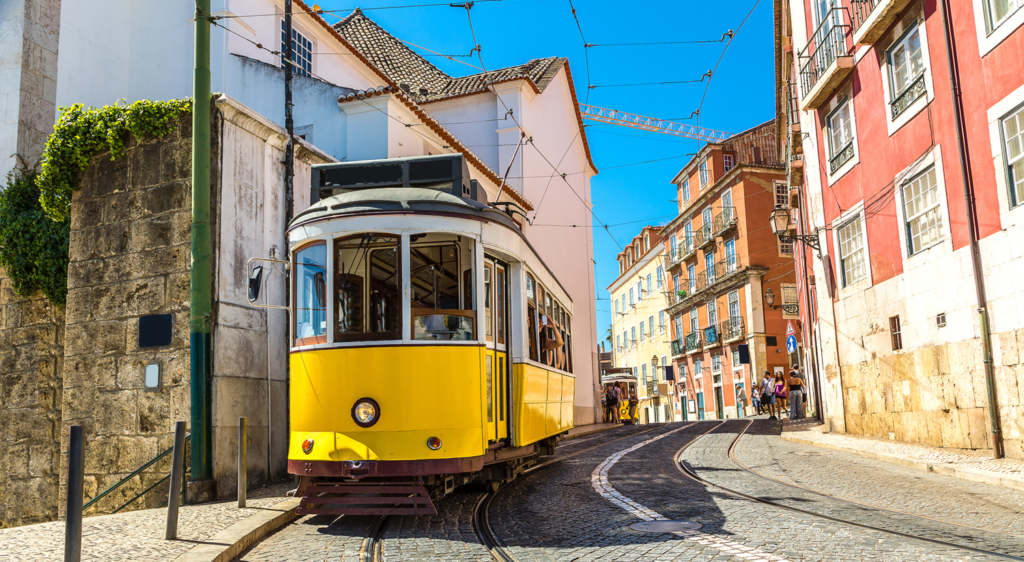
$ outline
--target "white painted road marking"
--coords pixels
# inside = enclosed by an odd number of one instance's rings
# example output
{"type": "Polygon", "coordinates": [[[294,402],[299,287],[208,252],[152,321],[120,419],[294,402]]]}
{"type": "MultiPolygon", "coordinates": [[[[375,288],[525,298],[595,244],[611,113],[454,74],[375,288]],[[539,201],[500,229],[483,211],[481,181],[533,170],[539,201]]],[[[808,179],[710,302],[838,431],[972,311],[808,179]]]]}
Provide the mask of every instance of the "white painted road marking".
{"type": "MultiPolygon", "coordinates": [[[[592,473],[592,486],[598,494],[638,518],[647,521],[668,520],[668,518],[618,492],[610,483],[608,479],[609,470],[624,456],[645,446],[684,429],[689,428],[691,424],[662,434],[615,453],[604,460],[592,473]]],[[[688,530],[671,533],[680,537],[753,562],[789,562],[787,559],[771,554],[729,539],[695,530],[688,530]]]]}

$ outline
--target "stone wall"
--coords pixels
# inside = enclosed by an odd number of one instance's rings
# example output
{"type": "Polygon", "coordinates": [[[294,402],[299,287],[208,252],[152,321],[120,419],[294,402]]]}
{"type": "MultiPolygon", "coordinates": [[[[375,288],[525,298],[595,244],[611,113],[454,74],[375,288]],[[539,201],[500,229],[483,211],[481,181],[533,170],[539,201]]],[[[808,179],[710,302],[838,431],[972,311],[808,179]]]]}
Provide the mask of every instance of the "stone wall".
{"type": "Polygon", "coordinates": [[[39,293],[28,299],[17,297],[4,271],[0,268],[0,429],[0,528],[52,520],[58,515],[59,437],[61,414],[63,343],[63,315],[39,293]]]}
{"type": "MultiPolygon", "coordinates": [[[[85,498],[91,498],[172,445],[174,421],[190,419],[189,281],[191,209],[191,118],[181,119],[176,131],[162,138],[129,142],[123,157],[114,162],[106,152],[92,157],[72,204],[65,347],[62,450],[65,451],[69,425],[84,425],[87,444],[85,498]],[[171,313],[173,322],[172,341],[169,346],[143,349],[138,348],[138,318],[145,315],[171,313]],[[150,361],[161,364],[161,384],[157,390],[146,390],[143,372],[150,361]]],[[[156,465],[99,502],[88,514],[110,512],[168,473],[169,461],[156,465]]],[[[132,504],[131,508],[154,507],[166,500],[165,485],[132,504]]]]}

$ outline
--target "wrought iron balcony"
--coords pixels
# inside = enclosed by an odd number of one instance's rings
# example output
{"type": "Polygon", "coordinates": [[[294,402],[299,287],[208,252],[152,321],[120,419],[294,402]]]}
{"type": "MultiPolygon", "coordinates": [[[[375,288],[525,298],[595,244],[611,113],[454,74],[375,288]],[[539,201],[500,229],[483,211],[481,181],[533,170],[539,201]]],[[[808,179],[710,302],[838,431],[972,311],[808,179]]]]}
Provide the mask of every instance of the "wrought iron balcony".
{"type": "Polygon", "coordinates": [[[735,227],[738,221],[735,207],[729,206],[724,208],[714,217],[713,226],[715,236],[720,235],[735,227]]]}
{"type": "Polygon", "coordinates": [[[740,260],[738,256],[734,255],[728,255],[722,260],[716,263],[714,268],[715,272],[714,279],[711,281],[712,283],[723,280],[739,270],[740,268],[740,260]]]}
{"type": "Polygon", "coordinates": [[[716,279],[714,267],[712,269],[699,272],[696,279],[696,291],[699,292],[706,289],[715,282],[716,279]]]}
{"type": "Polygon", "coordinates": [[[696,250],[696,246],[694,242],[694,234],[685,235],[685,234],[681,239],[681,243],[678,248],[680,260],[684,261],[693,255],[696,250]]]}
{"type": "Polygon", "coordinates": [[[680,279],[680,288],[672,293],[670,303],[674,305],[679,303],[691,296],[693,294],[690,290],[690,279],[680,279]]]}
{"type": "Polygon", "coordinates": [[[915,101],[926,94],[925,77],[923,71],[911,84],[895,97],[890,104],[891,108],[892,119],[894,120],[915,101]]]}
{"type": "Polygon", "coordinates": [[[851,21],[853,28],[853,41],[856,46],[873,44],[879,41],[912,0],[849,0],[851,21]]]}
{"type": "Polygon", "coordinates": [[[703,329],[704,339],[704,347],[707,348],[715,347],[721,345],[721,337],[718,326],[713,325],[703,329]]]}
{"type": "Polygon", "coordinates": [[[671,341],[671,353],[673,358],[683,355],[685,351],[684,340],[682,338],[671,341]]]}
{"type": "Polygon", "coordinates": [[[703,225],[698,230],[694,231],[693,238],[694,236],[694,248],[701,248],[710,243],[713,243],[715,239],[712,229],[712,224],[703,225]]]}
{"type": "Polygon", "coordinates": [[[846,36],[850,29],[849,24],[844,23],[844,8],[832,8],[824,17],[804,48],[799,54],[799,59],[804,61],[800,71],[800,79],[802,106],[805,110],[818,109],[853,68],[853,59],[847,46],[846,36]]]}
{"type": "Polygon", "coordinates": [[[696,353],[702,350],[702,334],[698,331],[696,332],[692,332],[686,335],[685,342],[685,352],[688,354],[696,353]]]}
{"type": "Polygon", "coordinates": [[[744,317],[732,317],[722,323],[720,329],[722,339],[724,343],[730,343],[742,339],[745,335],[744,317]]]}
{"type": "Polygon", "coordinates": [[[652,380],[647,382],[647,395],[650,397],[657,397],[660,395],[659,392],[658,384],[656,380],[652,380]]]}
{"type": "Polygon", "coordinates": [[[833,174],[854,157],[854,148],[852,140],[848,143],[829,159],[831,173],[833,174]]]}

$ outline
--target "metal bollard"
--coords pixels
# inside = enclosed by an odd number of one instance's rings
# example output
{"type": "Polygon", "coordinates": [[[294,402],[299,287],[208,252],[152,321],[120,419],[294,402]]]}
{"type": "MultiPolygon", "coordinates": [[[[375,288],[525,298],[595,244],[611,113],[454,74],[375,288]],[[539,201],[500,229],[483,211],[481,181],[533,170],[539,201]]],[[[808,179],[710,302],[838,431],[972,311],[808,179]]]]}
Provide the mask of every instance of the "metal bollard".
{"type": "Polygon", "coordinates": [[[246,508],[247,472],[247,417],[240,417],[238,428],[237,479],[238,483],[237,488],[237,508],[246,508]]]}
{"type": "Polygon", "coordinates": [[[178,421],[175,425],[175,435],[172,456],[172,465],[169,489],[167,517],[165,539],[172,540],[177,538],[178,514],[179,503],[181,494],[183,463],[185,444],[186,422],[178,421]]]}
{"type": "Polygon", "coordinates": [[[69,438],[66,515],[65,548],[64,562],[81,562],[83,505],[84,493],[84,455],[85,443],[83,426],[71,426],[69,438]]]}

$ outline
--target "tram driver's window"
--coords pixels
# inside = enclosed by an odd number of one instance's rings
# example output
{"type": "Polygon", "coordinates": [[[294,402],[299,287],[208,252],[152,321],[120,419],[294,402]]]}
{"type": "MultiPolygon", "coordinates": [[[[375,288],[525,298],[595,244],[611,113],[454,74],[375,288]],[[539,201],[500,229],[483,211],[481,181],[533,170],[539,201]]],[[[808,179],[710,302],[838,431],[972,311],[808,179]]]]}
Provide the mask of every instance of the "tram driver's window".
{"type": "Polygon", "coordinates": [[[327,320],[326,315],[326,246],[324,242],[316,242],[295,253],[295,346],[326,343],[327,320]]]}
{"type": "Polygon", "coordinates": [[[472,297],[474,292],[461,286],[472,282],[473,255],[473,241],[457,236],[430,233],[412,235],[410,245],[412,336],[415,340],[471,341],[476,339],[475,326],[475,308],[472,297]]]}
{"type": "Polygon", "coordinates": [[[537,288],[536,283],[531,275],[526,275],[527,311],[527,335],[529,351],[529,358],[534,361],[538,361],[537,338],[537,321],[536,294],[537,288]]]}
{"type": "Polygon", "coordinates": [[[400,257],[400,237],[392,235],[372,234],[361,234],[336,240],[335,280],[335,290],[337,297],[335,309],[335,341],[342,342],[392,340],[401,340],[400,257]]]}

